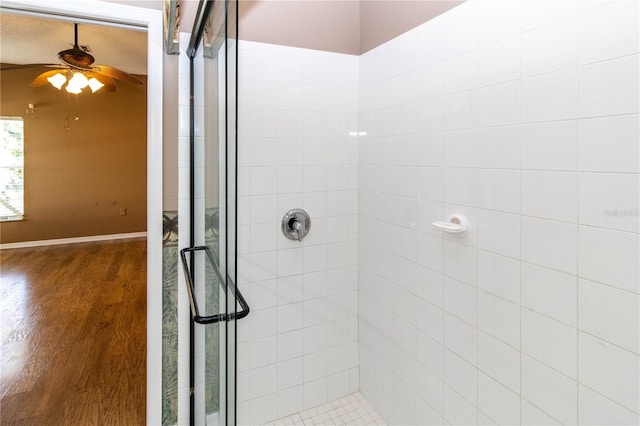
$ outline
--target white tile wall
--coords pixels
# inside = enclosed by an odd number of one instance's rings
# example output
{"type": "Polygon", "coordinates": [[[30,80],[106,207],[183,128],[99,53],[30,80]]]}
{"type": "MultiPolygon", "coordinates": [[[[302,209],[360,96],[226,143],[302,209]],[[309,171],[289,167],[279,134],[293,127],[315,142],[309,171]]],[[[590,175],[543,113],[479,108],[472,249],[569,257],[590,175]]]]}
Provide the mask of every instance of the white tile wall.
{"type": "MultiPolygon", "coordinates": [[[[638,3],[634,1],[472,0],[359,57],[248,42],[240,42],[239,215],[239,280],[253,313],[239,324],[238,423],[264,423],[360,390],[388,423],[421,424],[638,424],[640,241],[638,221],[638,51],[638,3]],[[284,239],[278,230],[281,214],[293,207],[304,207],[312,215],[313,229],[302,244],[284,239]],[[446,237],[429,225],[459,212],[469,220],[467,235],[446,237]]],[[[186,341],[181,340],[180,387],[186,396],[186,341]]],[[[189,206],[181,186],[181,218],[189,206]]],[[[187,165],[186,152],[180,150],[181,177],[187,165]]],[[[181,87],[187,87],[185,63],[181,63],[181,87]]],[[[179,311],[189,309],[181,289],[179,311]]]]}
{"type": "Polygon", "coordinates": [[[639,8],[637,1],[471,0],[360,57],[359,131],[367,133],[359,138],[359,310],[361,390],[388,423],[402,423],[402,409],[414,423],[438,424],[638,424],[640,284],[638,97],[639,8]],[[447,237],[429,227],[431,221],[447,219],[452,213],[463,213],[470,222],[467,236],[447,237]],[[394,347],[417,349],[403,353],[401,364],[394,362],[394,347]],[[407,399],[401,403],[392,393],[400,388],[407,399]],[[413,323],[415,309],[415,330],[397,324],[413,323]]]}
{"type": "Polygon", "coordinates": [[[242,41],[239,45],[240,74],[239,79],[239,177],[247,182],[239,187],[239,210],[247,213],[239,219],[239,263],[247,268],[240,283],[253,312],[237,325],[243,356],[239,361],[238,424],[262,424],[347,395],[359,389],[357,330],[358,250],[357,209],[358,205],[357,138],[349,135],[357,130],[357,57],[242,41]],[[302,243],[287,240],[281,233],[280,220],[285,211],[298,207],[306,209],[312,218],[311,231],[302,243]]]}

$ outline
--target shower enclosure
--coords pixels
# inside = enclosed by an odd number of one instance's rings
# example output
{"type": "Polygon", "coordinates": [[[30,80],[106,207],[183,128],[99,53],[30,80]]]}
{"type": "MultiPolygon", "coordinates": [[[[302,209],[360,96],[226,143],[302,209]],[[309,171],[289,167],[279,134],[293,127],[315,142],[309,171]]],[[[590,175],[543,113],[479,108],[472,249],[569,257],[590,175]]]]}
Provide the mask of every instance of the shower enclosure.
{"type": "Polygon", "coordinates": [[[190,332],[190,423],[200,425],[235,424],[236,398],[236,332],[235,321],[248,315],[249,307],[236,285],[236,149],[237,13],[237,1],[201,1],[187,52],[190,65],[190,247],[182,249],[180,253],[186,280],[191,315],[190,332]]]}
{"type": "MultiPolygon", "coordinates": [[[[233,2],[203,2],[190,46],[192,98],[192,242],[182,253],[189,279],[194,320],[192,356],[193,421],[198,424],[267,424],[344,398],[364,396],[388,424],[638,424],[640,420],[640,321],[639,144],[640,6],[637,1],[511,0],[469,0],[358,56],[311,49],[244,40],[237,42],[237,5],[233,2]],[[282,236],[282,215],[303,208],[313,225],[302,240],[298,231],[282,236]],[[237,322],[248,310],[236,284],[251,305],[251,315],[237,322]]],[[[398,8],[427,2],[398,2],[398,8]]]]}

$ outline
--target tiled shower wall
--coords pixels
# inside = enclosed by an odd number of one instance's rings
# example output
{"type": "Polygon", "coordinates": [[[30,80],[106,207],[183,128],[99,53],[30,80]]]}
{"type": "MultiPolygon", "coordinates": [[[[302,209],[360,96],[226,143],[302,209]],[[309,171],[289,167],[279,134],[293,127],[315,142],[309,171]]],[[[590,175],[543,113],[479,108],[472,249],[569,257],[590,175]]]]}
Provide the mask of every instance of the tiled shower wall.
{"type": "Polygon", "coordinates": [[[360,382],[362,392],[390,424],[638,424],[640,411],[639,378],[639,131],[638,1],[471,0],[360,57],[360,126],[359,165],[359,202],[360,382]],[[430,222],[446,220],[454,213],[466,217],[468,230],[463,236],[449,236],[433,229],[430,222]]]}
{"type": "Polygon", "coordinates": [[[248,317],[238,322],[238,424],[260,424],[320,405],[358,390],[357,279],[358,237],[357,196],[357,57],[353,56],[242,41],[239,45],[239,118],[238,283],[252,310],[248,317]],[[302,243],[286,239],[280,229],[280,221],[286,211],[298,207],[306,209],[312,220],[311,230],[302,243]]]}

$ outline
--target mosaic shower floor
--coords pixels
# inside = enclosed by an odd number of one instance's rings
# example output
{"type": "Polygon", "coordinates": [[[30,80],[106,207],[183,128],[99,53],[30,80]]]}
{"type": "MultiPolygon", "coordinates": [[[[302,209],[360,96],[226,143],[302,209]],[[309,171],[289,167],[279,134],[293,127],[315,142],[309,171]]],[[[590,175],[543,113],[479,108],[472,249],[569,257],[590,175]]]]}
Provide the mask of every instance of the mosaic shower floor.
{"type": "Polygon", "coordinates": [[[302,412],[273,421],[264,426],[314,425],[313,426],[319,425],[336,426],[340,425],[369,426],[386,426],[385,422],[382,418],[366,400],[360,392],[358,392],[342,398],[302,412]]]}

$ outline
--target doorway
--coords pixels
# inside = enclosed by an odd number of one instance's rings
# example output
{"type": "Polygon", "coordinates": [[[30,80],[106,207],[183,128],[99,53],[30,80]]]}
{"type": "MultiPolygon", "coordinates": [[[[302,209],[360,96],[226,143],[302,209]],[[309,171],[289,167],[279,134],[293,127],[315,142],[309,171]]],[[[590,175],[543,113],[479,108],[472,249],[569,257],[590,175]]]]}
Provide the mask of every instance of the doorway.
{"type": "Polygon", "coordinates": [[[162,305],[160,282],[162,277],[162,104],[162,12],[123,5],[110,4],[106,7],[95,7],[70,1],[60,1],[53,4],[49,2],[36,0],[20,1],[3,1],[0,11],[4,12],[36,14],[70,21],[93,20],[110,25],[135,27],[147,31],[147,66],[148,70],[147,89],[147,243],[147,290],[147,336],[146,341],[147,351],[146,420],[148,424],[161,424],[161,339],[162,305]]]}

